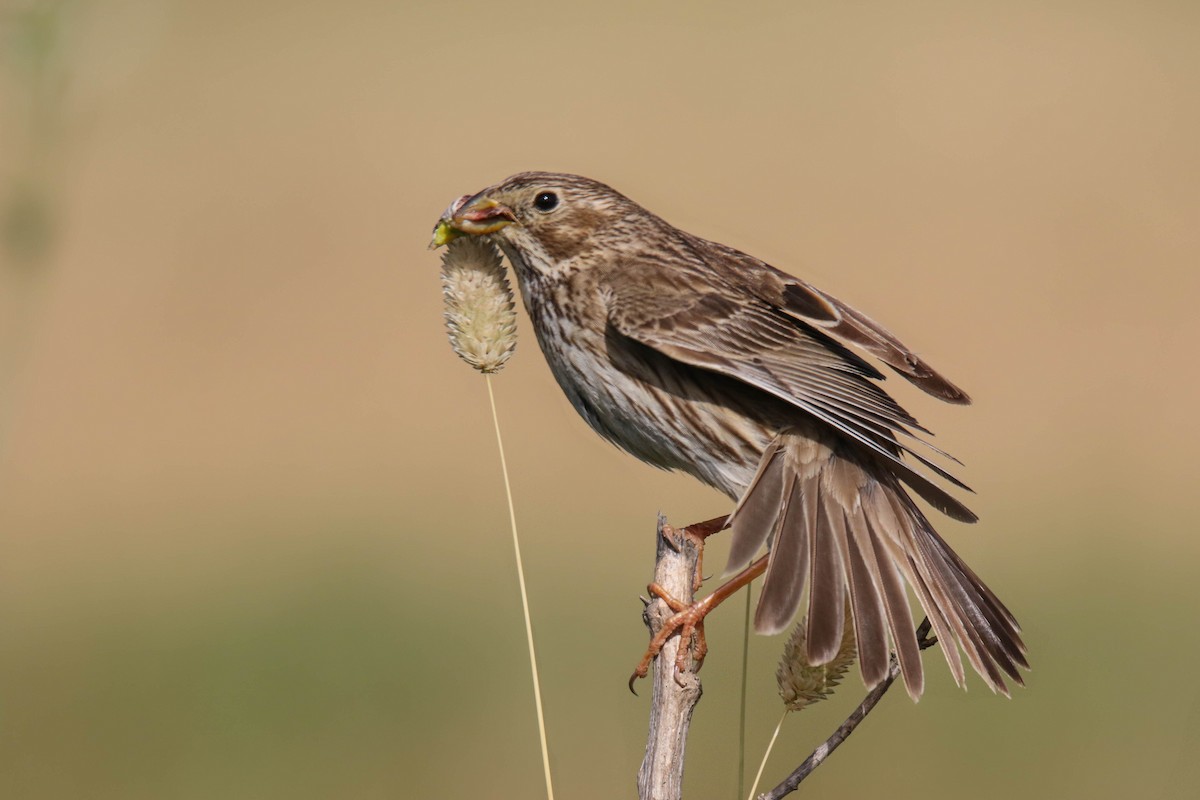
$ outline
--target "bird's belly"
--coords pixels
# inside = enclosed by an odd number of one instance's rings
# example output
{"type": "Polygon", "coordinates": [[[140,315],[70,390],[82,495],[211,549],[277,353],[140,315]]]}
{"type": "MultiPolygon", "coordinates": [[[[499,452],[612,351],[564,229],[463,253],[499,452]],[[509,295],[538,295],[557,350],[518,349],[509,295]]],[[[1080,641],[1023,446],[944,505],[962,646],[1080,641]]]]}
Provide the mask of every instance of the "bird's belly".
{"type": "Polygon", "coordinates": [[[722,401],[716,387],[721,380],[713,375],[713,386],[703,385],[692,375],[613,351],[603,342],[580,342],[578,330],[571,335],[545,335],[538,329],[538,339],[551,370],[573,407],[597,433],[641,460],[663,469],[684,471],[736,500],[752,480],[762,453],[775,431],[770,426],[752,419],[722,401]],[[609,357],[594,357],[598,348],[609,357]],[[568,347],[559,346],[564,341],[577,343],[568,347]]]}

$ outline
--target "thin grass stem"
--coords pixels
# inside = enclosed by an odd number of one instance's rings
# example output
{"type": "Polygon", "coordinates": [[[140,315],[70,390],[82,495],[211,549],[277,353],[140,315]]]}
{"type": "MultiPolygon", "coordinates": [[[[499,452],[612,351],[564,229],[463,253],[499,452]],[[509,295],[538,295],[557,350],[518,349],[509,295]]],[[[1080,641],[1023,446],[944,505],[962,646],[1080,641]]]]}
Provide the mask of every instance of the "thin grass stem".
{"type": "Polygon", "coordinates": [[[790,710],[785,709],[776,727],[764,754],[748,798],[748,800],[753,800],[767,762],[780,732],[782,725],[790,710]]]}
{"type": "Polygon", "coordinates": [[[554,800],[541,690],[527,593],[511,486],[500,428],[491,375],[485,375],[500,457],[509,512],[517,571],[520,589],[535,701],[544,774],[548,800],[554,800]]]}

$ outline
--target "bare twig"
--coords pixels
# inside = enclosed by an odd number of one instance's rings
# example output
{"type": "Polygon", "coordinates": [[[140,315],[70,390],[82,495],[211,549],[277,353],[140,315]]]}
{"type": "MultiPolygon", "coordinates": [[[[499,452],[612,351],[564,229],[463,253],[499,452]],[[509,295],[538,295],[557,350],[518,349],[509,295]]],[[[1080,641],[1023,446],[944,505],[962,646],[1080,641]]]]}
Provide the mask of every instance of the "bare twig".
{"type": "MultiPolygon", "coordinates": [[[[888,690],[900,673],[899,666],[894,654],[891,659],[888,675],[880,684],[870,691],[861,703],[824,743],[817,748],[813,753],[782,782],[769,792],[759,796],[759,800],[779,800],[796,789],[803,780],[825,761],[828,756],[850,735],[872,710],[888,690]]],[[[929,637],[931,625],[927,617],[917,629],[917,638],[922,651],[937,643],[936,637],[929,637]]]]}
{"type": "MultiPolygon", "coordinates": [[[[644,759],[638,774],[638,790],[640,800],[679,800],[682,792],[682,780],[687,737],[693,710],[702,693],[700,681],[693,671],[678,673],[675,666],[678,647],[690,645],[676,636],[666,642],[654,662],[648,742],[644,759]]],[[[655,582],[670,594],[684,603],[692,603],[699,551],[690,537],[675,534],[660,514],[658,519],[655,582]]],[[[673,613],[664,600],[655,598],[645,607],[644,618],[653,637],[673,613]]]]}

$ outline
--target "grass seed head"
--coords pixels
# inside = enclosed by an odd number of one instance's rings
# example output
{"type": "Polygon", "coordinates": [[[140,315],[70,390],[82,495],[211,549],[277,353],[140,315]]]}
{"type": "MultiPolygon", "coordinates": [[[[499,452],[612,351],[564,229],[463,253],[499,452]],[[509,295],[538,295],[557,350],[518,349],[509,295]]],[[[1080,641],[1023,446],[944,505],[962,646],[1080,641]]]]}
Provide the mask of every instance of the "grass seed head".
{"type": "Polygon", "coordinates": [[[442,279],[446,321],[451,345],[458,356],[482,373],[497,373],[512,355],[516,342],[516,317],[513,294],[507,278],[499,249],[491,242],[483,238],[471,236],[456,238],[449,242],[443,255],[442,279]]]}
{"type": "Polygon", "coordinates": [[[777,673],[777,679],[780,695],[788,710],[796,711],[828,697],[844,677],[856,657],[856,645],[852,620],[847,613],[842,641],[837,653],[827,664],[813,665],[807,661],[807,630],[805,621],[798,623],[787,643],[777,673]]]}

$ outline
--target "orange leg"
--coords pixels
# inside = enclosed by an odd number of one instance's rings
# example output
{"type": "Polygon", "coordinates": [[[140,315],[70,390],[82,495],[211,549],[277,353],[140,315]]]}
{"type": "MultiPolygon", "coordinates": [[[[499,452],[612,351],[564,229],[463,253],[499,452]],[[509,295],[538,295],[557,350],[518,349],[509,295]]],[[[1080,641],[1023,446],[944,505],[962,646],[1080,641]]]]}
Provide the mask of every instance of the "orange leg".
{"type": "Polygon", "coordinates": [[[686,671],[689,652],[688,644],[695,635],[695,646],[692,655],[699,669],[706,654],[703,630],[703,619],[720,604],[765,572],[769,557],[764,555],[701,600],[688,606],[677,600],[656,584],[650,584],[647,589],[651,594],[664,600],[674,613],[652,639],[646,652],[630,679],[629,684],[631,691],[636,680],[646,677],[651,663],[659,654],[666,641],[677,632],[681,637],[681,644],[676,659],[676,669],[680,672],[686,671]]]}
{"type": "Polygon", "coordinates": [[[703,557],[705,541],[710,536],[725,530],[728,526],[729,515],[726,515],[690,525],[678,530],[664,524],[663,532],[676,551],[680,548],[679,536],[692,541],[697,549],[697,564],[693,582],[693,593],[701,588],[703,581],[703,557]]]}

